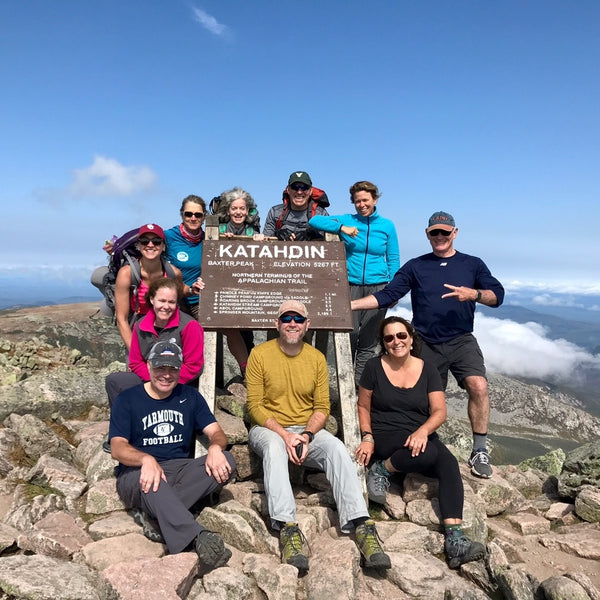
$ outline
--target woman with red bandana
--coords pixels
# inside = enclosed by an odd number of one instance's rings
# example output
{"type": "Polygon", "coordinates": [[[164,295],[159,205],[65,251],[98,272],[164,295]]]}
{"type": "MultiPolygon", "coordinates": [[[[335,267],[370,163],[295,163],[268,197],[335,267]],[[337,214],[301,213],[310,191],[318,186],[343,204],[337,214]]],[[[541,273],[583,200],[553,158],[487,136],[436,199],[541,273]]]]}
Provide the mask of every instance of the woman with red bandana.
{"type": "MultiPolygon", "coordinates": [[[[202,243],[204,239],[204,232],[202,228],[206,213],[206,203],[201,197],[194,195],[189,195],[182,201],[180,212],[182,223],[169,229],[165,233],[167,247],[166,252],[167,259],[181,271],[184,283],[189,287],[193,287],[201,275],[202,249],[202,243]]],[[[199,299],[197,293],[198,288],[194,288],[194,293],[184,297],[181,306],[183,310],[198,319],[198,305],[199,299]]]]}

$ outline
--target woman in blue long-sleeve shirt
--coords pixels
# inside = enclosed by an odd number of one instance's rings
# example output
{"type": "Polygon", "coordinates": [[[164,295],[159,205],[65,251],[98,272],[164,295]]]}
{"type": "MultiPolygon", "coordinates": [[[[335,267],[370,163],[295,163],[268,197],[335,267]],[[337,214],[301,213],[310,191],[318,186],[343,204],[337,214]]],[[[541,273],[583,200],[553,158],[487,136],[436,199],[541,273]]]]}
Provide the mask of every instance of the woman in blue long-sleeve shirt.
{"type": "MultiPolygon", "coordinates": [[[[351,299],[356,299],[383,289],[399,268],[399,247],[395,227],[392,221],[380,216],[376,208],[380,194],[376,185],[368,181],[358,181],[350,187],[350,198],[356,209],[356,213],[337,216],[317,215],[310,219],[309,225],[315,229],[338,234],[345,245],[351,299]]],[[[351,334],[351,345],[355,368],[355,380],[357,386],[366,361],[374,355],[377,347],[377,329],[379,322],[385,317],[386,309],[355,311],[353,315],[354,330],[351,334]]]]}

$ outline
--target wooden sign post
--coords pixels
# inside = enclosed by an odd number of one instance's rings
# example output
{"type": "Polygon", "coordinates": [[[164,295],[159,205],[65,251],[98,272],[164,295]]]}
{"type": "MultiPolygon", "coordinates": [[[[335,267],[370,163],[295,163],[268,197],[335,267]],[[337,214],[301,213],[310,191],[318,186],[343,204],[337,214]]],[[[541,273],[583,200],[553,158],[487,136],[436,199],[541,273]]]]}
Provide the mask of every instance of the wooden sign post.
{"type": "Polygon", "coordinates": [[[200,379],[199,390],[214,411],[217,352],[217,329],[273,329],[278,308],[285,299],[299,300],[307,306],[311,322],[311,330],[333,331],[337,379],[342,419],[341,425],[344,442],[349,449],[355,449],[360,442],[353,365],[348,332],[353,329],[344,244],[335,236],[328,235],[328,240],[305,242],[219,238],[217,217],[207,218],[206,237],[203,243],[202,276],[206,286],[200,294],[199,319],[205,330],[205,367],[200,379]]]}

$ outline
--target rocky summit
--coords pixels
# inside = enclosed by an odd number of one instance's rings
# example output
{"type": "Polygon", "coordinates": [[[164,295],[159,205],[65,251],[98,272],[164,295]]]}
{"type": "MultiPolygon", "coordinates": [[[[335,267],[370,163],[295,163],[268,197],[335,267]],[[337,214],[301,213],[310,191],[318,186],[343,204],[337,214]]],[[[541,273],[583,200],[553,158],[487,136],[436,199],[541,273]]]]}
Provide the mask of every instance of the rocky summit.
{"type": "MultiPolygon", "coordinates": [[[[500,376],[489,378],[493,412],[492,435],[502,427],[520,427],[542,439],[550,435],[571,440],[571,450],[553,449],[515,465],[495,465],[492,480],[474,478],[464,462],[470,443],[463,407],[455,412],[439,433],[459,458],[465,489],[464,532],[487,547],[485,559],[450,570],[444,557],[436,481],[413,475],[392,482],[385,506],[371,504],[370,509],[393,567],[383,572],[360,569],[358,549],[349,537],[341,534],[329,485],[322,474],[291,466],[298,507],[298,521],[310,545],[309,572],[300,578],[295,567],[280,562],[277,538],[269,529],[259,461],[248,449],[244,386],[233,382],[216,397],[216,416],[226,433],[239,468],[239,477],[209,504],[196,507],[197,521],[221,534],[233,554],[227,566],[205,573],[199,571],[195,552],[168,555],[163,544],[149,541],[122,505],[115,491],[114,462],[101,448],[108,429],[109,412],[103,381],[109,371],[123,369],[123,349],[113,323],[96,315],[93,303],[0,311],[0,600],[176,599],[207,600],[468,599],[600,599],[600,424],[568,398],[500,376]]],[[[450,390],[448,403],[460,401],[460,392],[450,390]]],[[[336,388],[332,376],[332,398],[335,417],[336,388]]],[[[334,417],[327,427],[337,429],[334,417]]]]}

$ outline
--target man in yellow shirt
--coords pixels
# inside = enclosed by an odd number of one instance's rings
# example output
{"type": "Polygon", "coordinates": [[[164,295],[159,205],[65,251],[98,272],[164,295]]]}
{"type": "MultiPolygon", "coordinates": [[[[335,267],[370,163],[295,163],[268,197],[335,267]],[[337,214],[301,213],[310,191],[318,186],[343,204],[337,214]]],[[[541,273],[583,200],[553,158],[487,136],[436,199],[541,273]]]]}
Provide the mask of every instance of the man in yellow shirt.
{"type": "Polygon", "coordinates": [[[256,346],[250,354],[246,371],[248,406],[252,422],[249,438],[250,447],[263,459],[264,482],[272,528],[280,531],[280,545],[283,561],[297,567],[302,574],[308,570],[308,558],[302,552],[302,535],[296,521],[296,507],[287,464],[304,465],[324,471],[331,486],[338,510],[341,530],[347,534],[354,530],[357,545],[361,553],[363,567],[390,568],[391,562],[380,545],[374,522],[370,518],[356,470],[349,453],[342,442],[324,429],[330,410],[328,368],[323,354],[302,340],[310,325],[306,307],[298,301],[286,300],[279,308],[275,325],[280,337],[256,346]]]}

